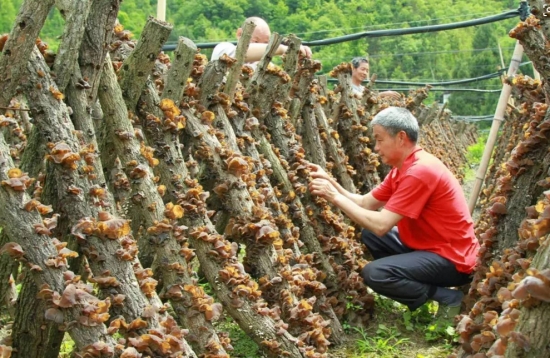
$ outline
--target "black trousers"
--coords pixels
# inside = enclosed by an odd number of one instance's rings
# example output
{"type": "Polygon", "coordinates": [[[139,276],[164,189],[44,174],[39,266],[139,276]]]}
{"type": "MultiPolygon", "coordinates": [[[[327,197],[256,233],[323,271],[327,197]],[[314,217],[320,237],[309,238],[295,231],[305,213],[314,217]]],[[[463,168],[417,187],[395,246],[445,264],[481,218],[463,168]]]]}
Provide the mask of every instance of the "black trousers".
{"type": "Polygon", "coordinates": [[[453,263],[437,254],[425,251],[414,251],[404,245],[400,240],[398,231],[396,227],[380,238],[368,230],[362,230],[362,241],[371,253],[374,260],[363,267],[361,274],[366,285],[376,292],[382,295],[408,306],[410,310],[414,310],[421,306],[434,295],[437,287],[451,287],[464,285],[471,282],[471,275],[459,272],[453,263]]]}

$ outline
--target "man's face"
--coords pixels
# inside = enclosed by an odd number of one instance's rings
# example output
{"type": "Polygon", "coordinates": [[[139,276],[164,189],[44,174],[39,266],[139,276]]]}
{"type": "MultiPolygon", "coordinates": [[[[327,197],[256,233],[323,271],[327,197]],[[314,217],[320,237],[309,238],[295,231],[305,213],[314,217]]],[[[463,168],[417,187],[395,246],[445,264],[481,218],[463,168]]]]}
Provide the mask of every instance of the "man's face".
{"type": "Polygon", "coordinates": [[[383,163],[393,166],[399,163],[399,161],[401,158],[401,149],[402,139],[400,139],[400,133],[402,137],[403,132],[398,133],[394,138],[387,132],[385,128],[379,125],[374,125],[373,130],[375,141],[375,150],[379,155],[383,163]]]}
{"type": "Polygon", "coordinates": [[[365,62],[361,62],[357,68],[353,68],[352,71],[352,78],[357,82],[361,82],[365,80],[369,77],[369,64],[365,62]]]}

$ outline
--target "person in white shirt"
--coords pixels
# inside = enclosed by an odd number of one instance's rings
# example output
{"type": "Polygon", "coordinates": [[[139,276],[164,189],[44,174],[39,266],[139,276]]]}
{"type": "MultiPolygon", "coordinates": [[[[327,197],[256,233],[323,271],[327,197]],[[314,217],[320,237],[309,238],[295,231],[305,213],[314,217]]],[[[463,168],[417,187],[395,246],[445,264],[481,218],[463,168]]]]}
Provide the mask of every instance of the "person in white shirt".
{"type": "MultiPolygon", "coordinates": [[[[258,17],[251,17],[246,19],[246,21],[252,21],[256,26],[253,32],[250,43],[245,58],[245,63],[254,63],[260,60],[266,49],[271,35],[271,31],[266,21],[258,17]]],[[[229,42],[221,42],[213,50],[211,57],[211,61],[217,60],[224,54],[234,58],[236,55],[236,45],[229,42]]],[[[311,58],[311,49],[307,46],[301,46],[300,49],[301,55],[307,58],[311,58]]],[[[281,44],[277,50],[275,55],[283,55],[287,50],[287,46],[281,44]]],[[[237,40],[241,37],[243,30],[241,26],[236,32],[237,40]]]]}
{"type": "Polygon", "coordinates": [[[368,60],[364,57],[356,57],[351,60],[352,68],[352,75],[351,79],[352,83],[352,87],[354,94],[362,96],[364,89],[362,82],[369,78],[369,64],[368,60]]]}
{"type": "MultiPolygon", "coordinates": [[[[353,93],[359,97],[362,97],[365,88],[362,84],[362,82],[369,78],[370,68],[369,62],[367,58],[363,57],[356,57],[351,60],[352,68],[352,75],[351,80],[353,93]]],[[[382,98],[397,100],[401,99],[401,95],[397,92],[393,91],[385,91],[378,94],[382,98]]]]}

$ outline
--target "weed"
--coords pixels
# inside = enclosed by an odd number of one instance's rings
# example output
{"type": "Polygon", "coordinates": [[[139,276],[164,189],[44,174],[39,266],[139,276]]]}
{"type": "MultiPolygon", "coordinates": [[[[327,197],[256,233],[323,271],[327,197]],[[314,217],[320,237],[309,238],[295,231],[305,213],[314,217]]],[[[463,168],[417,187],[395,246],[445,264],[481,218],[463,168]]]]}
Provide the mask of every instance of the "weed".
{"type": "Polygon", "coordinates": [[[214,292],[209,282],[207,281],[199,281],[198,285],[202,288],[204,292],[210,296],[213,296],[214,294],[214,292]]]}
{"type": "Polygon", "coordinates": [[[382,324],[379,324],[377,329],[373,337],[369,335],[361,328],[354,328],[356,332],[357,332],[361,335],[362,339],[358,340],[357,347],[360,353],[375,353],[379,356],[385,356],[390,355],[399,351],[400,346],[408,344],[410,338],[401,338],[401,333],[394,327],[389,327],[382,324]]]}
{"type": "Polygon", "coordinates": [[[257,344],[235,323],[231,317],[226,316],[224,320],[220,320],[217,325],[219,330],[228,332],[229,336],[231,340],[231,344],[234,350],[230,353],[231,357],[242,358],[261,357],[257,344]]]}
{"type": "Polygon", "coordinates": [[[346,296],[346,309],[349,310],[353,310],[357,311],[362,309],[362,306],[353,302],[353,296],[346,296]]]}
{"type": "Polygon", "coordinates": [[[65,335],[61,344],[59,354],[59,358],[67,358],[71,357],[71,355],[76,346],[74,341],[72,340],[68,334],[65,334],[65,335]]]}
{"type": "Polygon", "coordinates": [[[425,332],[425,337],[426,341],[431,342],[443,340],[446,345],[450,345],[454,342],[458,342],[458,335],[456,332],[454,327],[449,325],[443,325],[438,322],[434,322],[434,323],[427,326],[425,332]]]}
{"type": "Polygon", "coordinates": [[[349,333],[352,329],[353,327],[347,322],[343,322],[342,325],[342,329],[343,327],[344,332],[349,333]]]}

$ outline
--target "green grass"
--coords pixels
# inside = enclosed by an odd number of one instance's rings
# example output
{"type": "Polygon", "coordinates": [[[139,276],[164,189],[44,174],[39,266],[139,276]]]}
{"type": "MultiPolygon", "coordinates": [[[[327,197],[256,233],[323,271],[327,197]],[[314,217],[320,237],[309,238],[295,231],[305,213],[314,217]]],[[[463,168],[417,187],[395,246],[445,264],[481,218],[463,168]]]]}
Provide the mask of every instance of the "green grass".
{"type": "Polygon", "coordinates": [[[225,319],[221,319],[216,325],[217,331],[224,331],[228,333],[231,340],[231,344],[235,350],[227,353],[229,353],[231,357],[244,358],[261,357],[257,344],[243,331],[239,327],[230,316],[226,316],[225,319]]]}
{"type": "Polygon", "coordinates": [[[375,318],[365,327],[354,327],[345,322],[343,323],[348,337],[348,343],[343,346],[330,348],[329,352],[333,357],[358,358],[383,358],[404,357],[427,358],[444,358],[448,356],[456,345],[458,337],[453,326],[443,326],[436,323],[434,316],[438,308],[437,302],[429,302],[412,313],[407,307],[387,298],[375,294],[375,318]]]}
{"type": "Polygon", "coordinates": [[[60,347],[59,358],[70,358],[74,349],[76,348],[75,343],[70,337],[70,336],[66,333],[60,347]]]}

